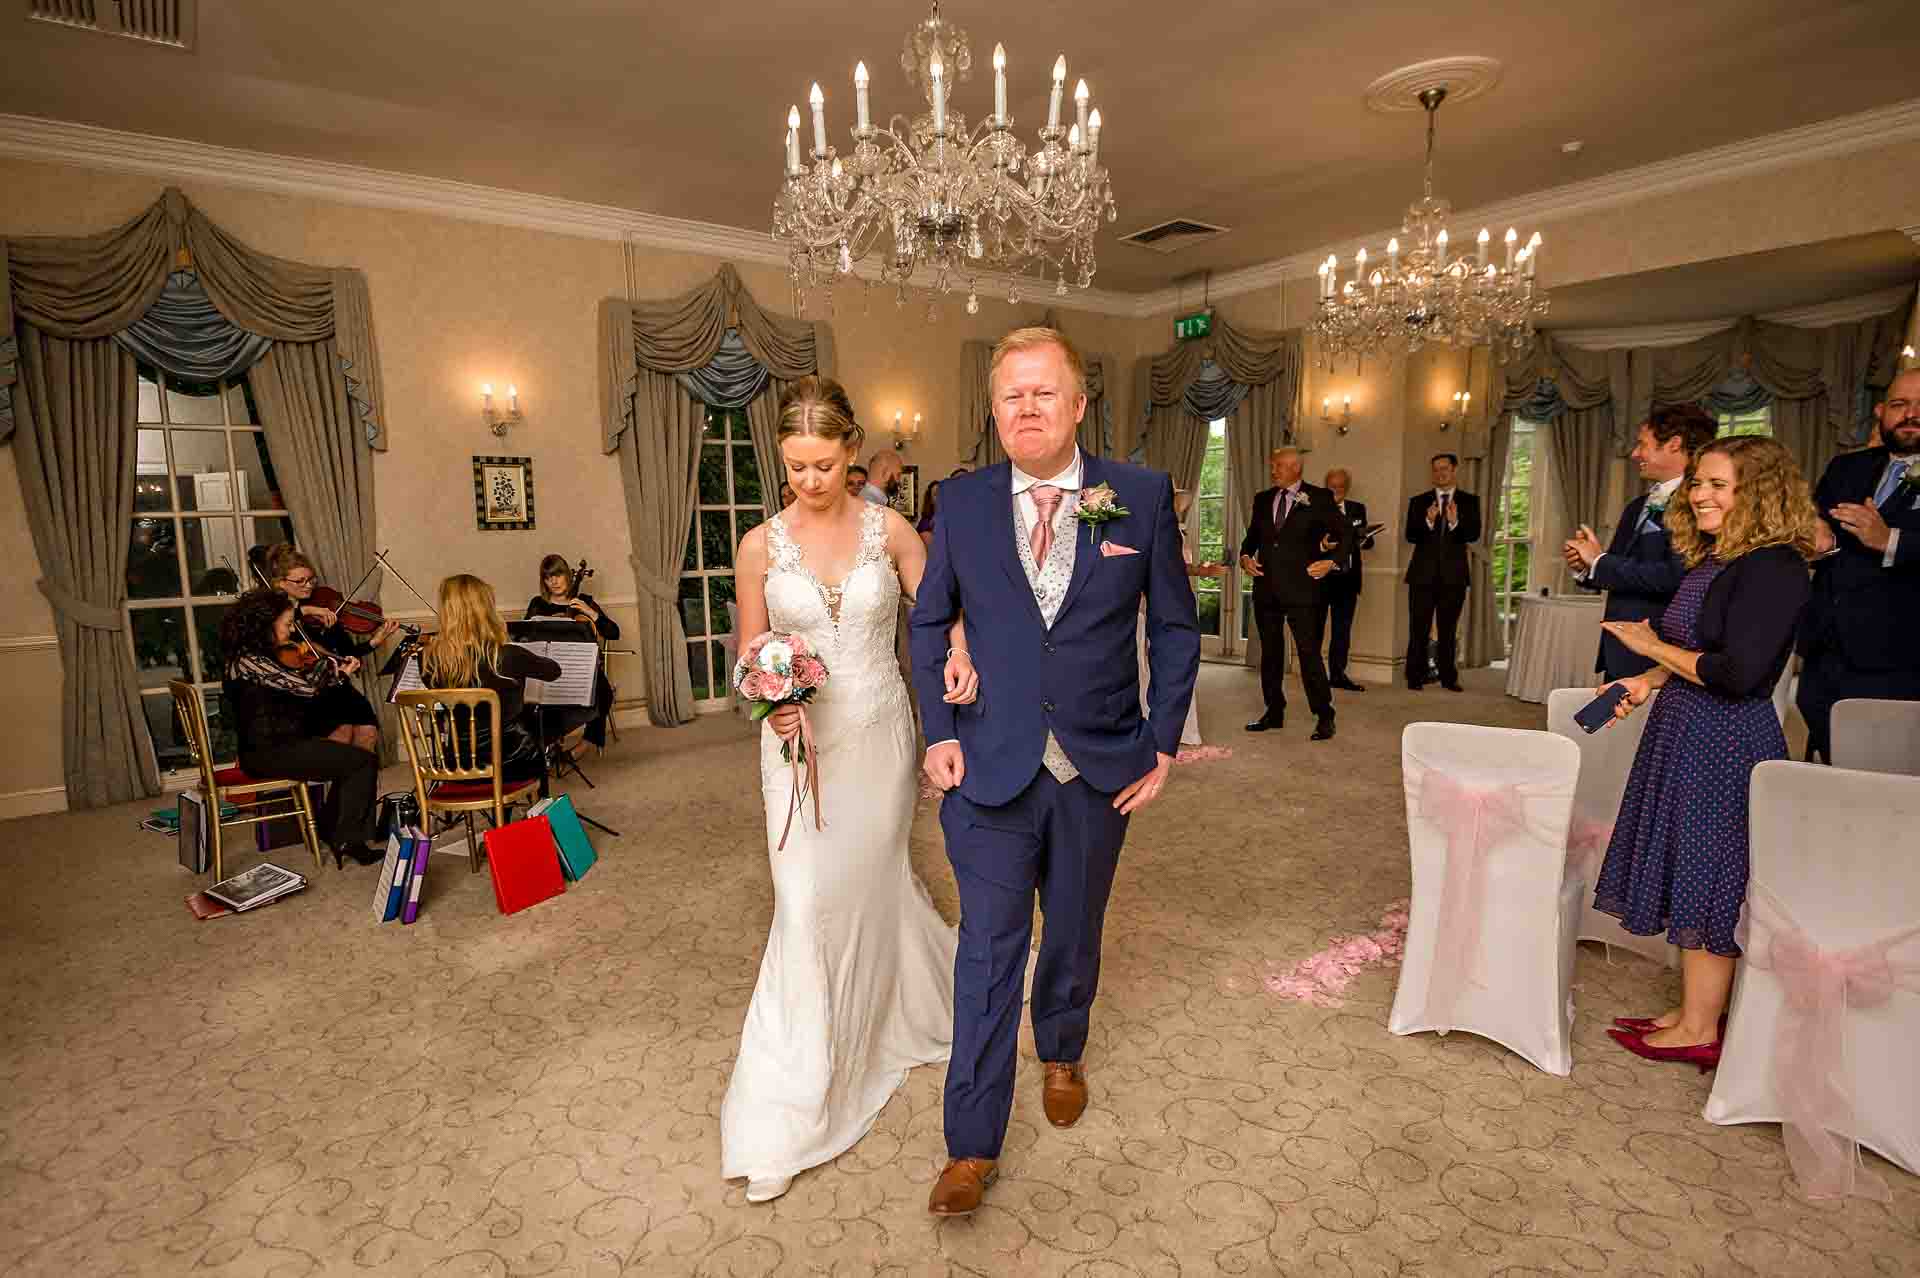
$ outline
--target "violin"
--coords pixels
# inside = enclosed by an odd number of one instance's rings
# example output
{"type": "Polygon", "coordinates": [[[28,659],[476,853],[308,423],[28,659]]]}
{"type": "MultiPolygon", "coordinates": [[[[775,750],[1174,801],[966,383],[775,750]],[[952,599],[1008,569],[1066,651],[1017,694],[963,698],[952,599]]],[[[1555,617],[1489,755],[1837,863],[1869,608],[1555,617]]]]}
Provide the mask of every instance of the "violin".
{"type": "Polygon", "coordinates": [[[386,622],[380,603],[366,600],[349,600],[333,587],[316,584],[306,603],[333,611],[341,628],[350,634],[363,637],[377,632],[386,622]]]}
{"type": "Polygon", "coordinates": [[[310,670],[324,659],[331,659],[330,654],[325,658],[303,634],[300,638],[278,645],[275,652],[276,659],[282,667],[292,671],[303,672],[310,670]]]}

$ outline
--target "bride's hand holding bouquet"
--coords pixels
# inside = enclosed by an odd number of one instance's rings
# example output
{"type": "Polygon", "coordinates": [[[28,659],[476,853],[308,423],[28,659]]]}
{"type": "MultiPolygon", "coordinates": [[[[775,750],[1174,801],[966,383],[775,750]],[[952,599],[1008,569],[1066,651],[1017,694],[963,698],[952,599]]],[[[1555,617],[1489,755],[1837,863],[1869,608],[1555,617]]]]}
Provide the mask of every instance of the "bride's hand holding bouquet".
{"type": "Polygon", "coordinates": [[[779,845],[783,850],[795,811],[799,811],[809,791],[813,793],[816,829],[822,828],[817,778],[818,758],[805,706],[828,681],[827,666],[801,635],[769,631],[751,640],[742,651],[732,676],[736,693],[748,703],[750,721],[768,721],[782,741],[782,759],[793,765],[794,787],[787,825],[779,845]]]}

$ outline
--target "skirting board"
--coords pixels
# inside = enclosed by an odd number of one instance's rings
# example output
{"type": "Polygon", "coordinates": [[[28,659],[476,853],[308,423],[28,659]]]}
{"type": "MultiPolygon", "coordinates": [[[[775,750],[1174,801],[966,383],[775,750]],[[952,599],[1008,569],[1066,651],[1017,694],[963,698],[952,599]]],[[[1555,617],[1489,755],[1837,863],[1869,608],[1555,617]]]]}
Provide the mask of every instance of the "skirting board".
{"type": "Polygon", "coordinates": [[[68,807],[67,794],[64,785],[23,790],[0,794],[0,821],[22,817],[64,812],[68,807]]]}

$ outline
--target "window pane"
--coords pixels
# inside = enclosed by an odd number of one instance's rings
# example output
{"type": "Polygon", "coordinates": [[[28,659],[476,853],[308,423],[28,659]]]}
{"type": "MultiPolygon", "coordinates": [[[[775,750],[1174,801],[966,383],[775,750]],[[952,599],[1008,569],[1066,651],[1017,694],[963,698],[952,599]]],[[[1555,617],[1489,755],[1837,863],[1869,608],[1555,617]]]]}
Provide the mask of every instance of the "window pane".
{"type": "Polygon", "coordinates": [[[246,425],[257,424],[259,420],[254,407],[250,386],[244,377],[238,382],[229,384],[226,390],[228,420],[231,425],[246,425]]]}
{"type": "Polygon", "coordinates": [[[186,382],[169,376],[166,380],[166,398],[168,418],[174,425],[223,425],[225,420],[217,384],[186,382]]]}
{"type": "Polygon", "coordinates": [[[275,510],[286,509],[268,453],[264,433],[253,431],[233,432],[232,442],[236,472],[236,509],[275,510]]]}
{"type": "Polygon", "coordinates": [[[1513,545],[1512,578],[1511,589],[1517,592],[1527,591],[1529,580],[1531,546],[1523,542],[1513,545]]]}
{"type": "Polygon", "coordinates": [[[144,688],[164,688],[169,680],[185,678],[188,659],[184,608],[137,608],[129,610],[135,665],[140,684],[144,688]]]}
{"type": "Polygon", "coordinates": [[[707,577],[708,596],[711,610],[711,623],[714,634],[731,634],[735,625],[728,608],[736,602],[734,577],[728,575],[707,577]]]}
{"type": "Polygon", "coordinates": [[[1209,448],[1204,456],[1199,485],[1199,496],[1217,496],[1224,492],[1224,468],[1225,456],[1223,448],[1209,448]]]}
{"type": "Polygon", "coordinates": [[[1207,590],[1197,594],[1199,629],[1203,635],[1216,636],[1220,635],[1221,597],[1217,590],[1207,590]]]}
{"type": "Polygon", "coordinates": [[[735,526],[739,538],[743,538],[753,528],[765,521],[764,509],[758,507],[738,509],[735,513],[735,526]]]}
{"type": "MultiPolygon", "coordinates": [[[[255,546],[269,546],[283,542],[292,543],[296,541],[291,520],[283,517],[240,518],[240,539],[243,550],[250,550],[255,546]]],[[[243,589],[250,589],[259,584],[246,564],[236,559],[234,566],[243,583],[243,589]]]]}
{"type": "Polygon", "coordinates": [[[707,650],[709,645],[703,641],[688,644],[689,669],[693,696],[696,700],[711,698],[707,650]]]}
{"type": "Polygon", "coordinates": [[[689,530],[686,552],[683,559],[683,572],[693,572],[698,570],[699,566],[697,557],[698,537],[697,524],[689,530]]]}
{"type": "Polygon", "coordinates": [[[159,388],[149,372],[143,372],[140,376],[138,384],[138,409],[137,420],[142,423],[157,423],[162,420],[160,394],[159,388]]]}
{"type": "Polygon", "coordinates": [[[163,770],[190,769],[193,765],[184,726],[180,722],[169,694],[142,696],[141,701],[152,739],[158,765],[163,770]]]}
{"type": "Polygon", "coordinates": [[[763,499],[763,494],[756,456],[750,444],[733,446],[734,488],[732,500],[738,504],[760,504],[763,499]]]}
{"type": "Polygon", "coordinates": [[[699,577],[682,577],[680,584],[679,601],[683,631],[689,638],[705,636],[708,632],[707,628],[703,579],[699,577]]]}
{"type": "Polygon", "coordinates": [[[225,707],[223,693],[217,689],[202,689],[201,694],[207,717],[210,743],[215,762],[222,764],[235,760],[237,753],[237,731],[225,707]]]}
{"type": "Polygon", "coordinates": [[[1200,519],[1199,523],[1198,544],[1205,553],[1201,557],[1217,556],[1219,548],[1224,544],[1224,503],[1221,499],[1202,496],[1198,502],[1200,519]]]}
{"type": "Polygon", "coordinates": [[[246,567],[244,548],[239,543],[237,521],[230,517],[207,518],[188,517],[181,519],[182,536],[186,551],[188,580],[195,595],[220,593],[219,582],[226,580],[238,581],[237,574],[246,567]],[[209,576],[216,570],[223,570],[219,577],[209,576]]]}
{"type": "Polygon", "coordinates": [[[728,511],[702,511],[699,515],[702,545],[702,561],[705,569],[728,568],[733,565],[733,544],[731,526],[728,511]]]}
{"type": "Polygon", "coordinates": [[[702,449],[698,483],[700,505],[723,505],[729,503],[726,472],[726,448],[716,445],[709,445],[702,449]]]}
{"type": "Polygon", "coordinates": [[[222,604],[199,604],[192,608],[192,617],[198,648],[200,671],[198,677],[201,682],[220,682],[224,673],[219,624],[230,606],[222,604]]]}
{"type": "Polygon", "coordinates": [[[176,550],[176,524],[172,518],[135,518],[132,523],[126,572],[129,597],[136,599],[177,597],[183,593],[176,550]]]}
{"type": "Polygon", "coordinates": [[[725,647],[717,641],[709,644],[713,687],[710,694],[714,697],[725,697],[731,690],[732,669],[725,647]]]}
{"type": "Polygon", "coordinates": [[[142,429],[137,432],[137,453],[134,509],[138,511],[165,511],[171,509],[168,493],[165,432],[157,429],[142,429]]]}
{"type": "Polygon", "coordinates": [[[226,431],[177,431],[170,431],[180,510],[235,510],[233,482],[229,467],[226,431]]]}

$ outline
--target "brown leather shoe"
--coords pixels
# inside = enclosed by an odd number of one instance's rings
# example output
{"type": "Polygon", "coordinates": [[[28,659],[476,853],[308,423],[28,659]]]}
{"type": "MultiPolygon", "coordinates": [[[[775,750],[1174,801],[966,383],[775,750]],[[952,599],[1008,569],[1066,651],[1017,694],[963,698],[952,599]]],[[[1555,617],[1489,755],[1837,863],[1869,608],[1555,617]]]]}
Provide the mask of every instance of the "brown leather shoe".
{"type": "Polygon", "coordinates": [[[1088,1092],[1084,1079],[1084,1069],[1080,1062],[1044,1062],[1045,1075],[1043,1089],[1043,1108],[1049,1123],[1058,1128],[1072,1127],[1083,1114],[1088,1102],[1088,1092]]]}
{"type": "Polygon", "coordinates": [[[932,1188],[929,1203],[929,1212],[937,1216],[967,1216],[979,1207],[985,1190],[997,1178],[997,1163],[993,1160],[973,1158],[951,1159],[932,1188]]]}

